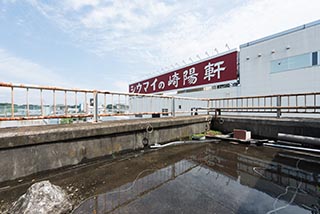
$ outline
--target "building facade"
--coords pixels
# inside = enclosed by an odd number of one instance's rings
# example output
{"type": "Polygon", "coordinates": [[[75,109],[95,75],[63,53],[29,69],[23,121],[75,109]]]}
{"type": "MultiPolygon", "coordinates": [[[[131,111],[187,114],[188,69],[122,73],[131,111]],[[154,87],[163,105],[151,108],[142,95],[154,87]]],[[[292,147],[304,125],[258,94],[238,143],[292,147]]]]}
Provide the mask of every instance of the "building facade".
{"type": "Polygon", "coordinates": [[[219,98],[230,97],[263,95],[293,93],[320,92],[320,20],[307,24],[279,33],[254,41],[240,45],[238,70],[239,78],[239,84],[226,86],[222,84],[212,85],[212,87],[207,87],[184,93],[177,91],[178,95],[190,97],[219,98]]]}
{"type": "MultiPolygon", "coordinates": [[[[155,77],[132,84],[128,87],[130,91],[140,85],[140,89],[139,93],[147,93],[158,94],[169,94],[174,96],[202,98],[221,98],[268,95],[299,93],[320,92],[320,20],[313,22],[247,43],[240,45],[239,50],[232,50],[178,69],[155,77]],[[205,78],[208,73],[206,68],[215,63],[220,63],[220,67],[214,67],[209,74],[217,80],[204,84],[195,84],[188,87],[183,86],[186,79],[184,74],[188,74],[194,68],[193,73],[198,78],[205,78]],[[152,83],[156,83],[160,80],[169,84],[173,76],[177,77],[177,88],[166,90],[152,92],[152,83]],[[231,67],[234,69],[228,69],[229,58],[224,57],[236,52],[236,58],[231,59],[232,63],[238,65],[231,67]],[[221,81],[219,75],[227,75],[228,72],[237,73],[227,80],[229,81],[221,81]],[[216,75],[213,73],[220,68],[218,75],[216,75]],[[200,69],[198,65],[204,65],[200,69]],[[163,77],[167,77],[166,81],[163,77]]],[[[153,106],[147,109],[156,112],[167,111],[172,109],[170,102],[166,103],[161,101],[157,102],[153,102],[153,106]]],[[[177,100],[174,107],[186,111],[195,106],[202,107],[204,103],[185,102],[177,100]]],[[[136,109],[138,113],[140,107],[148,105],[146,101],[136,99],[131,101],[131,109],[136,109]]],[[[307,100],[308,104],[315,102],[307,100]]],[[[317,100],[317,105],[320,105],[320,100],[317,100]]]]}

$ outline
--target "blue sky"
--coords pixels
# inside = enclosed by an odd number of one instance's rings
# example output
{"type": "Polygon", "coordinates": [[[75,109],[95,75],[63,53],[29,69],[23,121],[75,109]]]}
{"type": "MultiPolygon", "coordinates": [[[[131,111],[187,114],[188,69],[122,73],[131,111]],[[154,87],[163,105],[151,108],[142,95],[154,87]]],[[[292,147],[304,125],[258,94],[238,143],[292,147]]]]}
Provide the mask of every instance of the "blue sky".
{"type": "Polygon", "coordinates": [[[182,1],[174,0],[119,0],[115,1],[101,0],[67,0],[61,1],[39,0],[0,0],[0,81],[7,82],[42,85],[63,86],[75,88],[101,89],[115,91],[128,91],[128,84],[169,70],[182,65],[183,61],[190,63],[190,57],[194,60],[207,57],[206,52],[211,55],[215,54],[215,47],[220,52],[226,51],[226,43],[231,48],[237,48],[240,44],[319,19],[320,0],[314,0],[303,1],[297,0],[186,0],[182,1]]]}

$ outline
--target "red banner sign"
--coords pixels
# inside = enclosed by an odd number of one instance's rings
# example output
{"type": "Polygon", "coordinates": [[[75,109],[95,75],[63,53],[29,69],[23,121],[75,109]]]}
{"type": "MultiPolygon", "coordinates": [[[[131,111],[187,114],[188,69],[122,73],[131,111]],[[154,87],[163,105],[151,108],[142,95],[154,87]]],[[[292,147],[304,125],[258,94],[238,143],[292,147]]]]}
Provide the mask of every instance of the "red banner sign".
{"type": "Polygon", "coordinates": [[[135,83],[129,85],[129,92],[136,93],[144,93],[144,94],[161,92],[165,91],[191,87],[233,80],[237,80],[237,51],[235,51],[230,53],[220,56],[203,61],[196,64],[190,65],[171,72],[142,81],[135,83]]]}

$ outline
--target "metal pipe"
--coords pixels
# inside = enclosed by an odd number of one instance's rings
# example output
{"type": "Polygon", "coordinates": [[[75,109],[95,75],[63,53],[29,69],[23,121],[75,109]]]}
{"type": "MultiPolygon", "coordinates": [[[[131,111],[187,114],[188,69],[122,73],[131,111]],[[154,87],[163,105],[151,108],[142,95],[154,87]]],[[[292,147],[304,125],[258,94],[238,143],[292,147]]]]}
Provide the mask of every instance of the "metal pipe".
{"type": "Polygon", "coordinates": [[[175,111],[175,98],[172,98],[172,116],[175,117],[176,116],[175,111]]]}
{"type": "MultiPolygon", "coordinates": [[[[65,88],[60,87],[44,86],[30,85],[18,84],[14,84],[10,83],[0,82],[0,87],[8,87],[23,88],[38,89],[42,88],[44,90],[52,90],[63,91],[76,92],[74,91],[80,92],[84,92],[93,93],[93,91],[97,91],[99,93],[113,94],[122,95],[133,95],[151,97],[163,97],[172,98],[173,96],[156,95],[148,94],[129,93],[117,92],[98,90],[79,89],[65,88]]],[[[244,96],[239,98],[257,98],[259,97],[262,98],[264,97],[269,98],[280,96],[294,96],[315,95],[320,95],[320,92],[312,92],[308,93],[302,93],[282,94],[278,94],[263,96],[244,96]]],[[[222,98],[209,99],[207,98],[199,98],[181,97],[177,97],[177,99],[201,100],[203,101],[210,100],[229,100],[236,99],[240,97],[222,98]]]]}
{"type": "Polygon", "coordinates": [[[41,88],[40,90],[40,96],[41,110],[41,115],[44,116],[43,102],[43,93],[41,92],[43,92],[41,88]]]}
{"type": "Polygon", "coordinates": [[[14,89],[15,88],[11,87],[11,116],[13,119],[14,115],[14,89]]]}
{"type": "Polygon", "coordinates": [[[75,113],[78,113],[78,109],[77,96],[77,92],[75,92],[75,113]]]}
{"type": "Polygon", "coordinates": [[[280,140],[292,142],[299,143],[307,144],[316,146],[320,146],[320,138],[318,138],[306,136],[295,135],[282,133],[278,133],[278,137],[276,137],[280,140]]]}
{"type": "Polygon", "coordinates": [[[300,151],[315,152],[320,153],[320,150],[319,149],[315,149],[300,147],[292,146],[288,146],[276,144],[268,143],[263,143],[264,146],[274,147],[286,149],[298,150],[300,151]]]}
{"type": "Polygon", "coordinates": [[[107,111],[107,105],[106,94],[104,94],[104,111],[103,111],[106,115],[107,111]]]}
{"type": "MultiPolygon", "coordinates": [[[[316,106],[316,94],[314,94],[314,106],[316,106]]],[[[316,108],[314,108],[314,112],[316,112],[316,108]]]]}
{"type": "Polygon", "coordinates": [[[64,102],[65,100],[65,115],[68,115],[68,111],[67,102],[67,91],[66,90],[64,94],[65,98],[64,102]]]}
{"type": "Polygon", "coordinates": [[[26,109],[27,113],[26,111],[27,115],[26,113],[27,117],[30,116],[29,105],[29,88],[27,88],[26,93],[26,109]]]}
{"type": "MultiPolygon", "coordinates": [[[[15,117],[14,90],[17,88],[23,88],[27,89],[27,109],[29,105],[29,88],[40,90],[41,114],[44,117],[44,107],[42,91],[45,90],[53,90],[53,115],[56,115],[56,96],[55,91],[64,91],[65,99],[65,116],[69,116],[68,111],[68,99],[67,92],[75,92],[75,105],[77,106],[78,102],[77,93],[81,92],[85,93],[86,112],[88,115],[87,97],[87,93],[95,93],[109,94],[111,95],[112,115],[114,112],[114,97],[112,96],[118,95],[118,103],[119,105],[123,95],[126,103],[126,96],[134,96],[137,105],[142,103],[143,104],[136,107],[135,112],[139,114],[150,114],[153,109],[144,113],[144,109],[150,106],[144,105],[147,101],[147,98],[157,98],[171,101],[171,105],[174,105],[181,100],[185,103],[187,101],[199,101],[207,103],[207,108],[195,108],[206,110],[207,112],[214,111],[219,105],[219,110],[225,112],[229,112],[272,113],[284,113],[301,113],[308,114],[306,113],[320,114],[320,106],[316,106],[317,102],[316,98],[320,95],[320,92],[294,94],[259,96],[240,97],[230,98],[222,98],[216,99],[198,98],[180,97],[157,95],[113,92],[96,90],[62,88],[45,86],[32,86],[7,83],[0,82],[0,87],[4,87],[11,88],[11,117],[2,119],[3,120],[14,120],[19,119],[28,120],[34,118],[29,115],[27,110],[27,117],[15,117]],[[313,96],[313,105],[310,101],[310,106],[307,106],[307,96],[313,96]],[[304,103],[299,106],[299,96],[303,99],[304,97],[304,103]],[[281,103],[281,97],[288,97],[288,102],[284,101],[281,103]],[[260,99],[264,99],[264,106],[260,101],[260,99]],[[294,96],[296,99],[296,105],[294,105],[294,96]],[[278,98],[280,102],[274,103],[278,98]],[[142,98],[140,103],[137,98],[142,98]],[[293,98],[292,103],[290,103],[290,98],[293,98]],[[289,106],[282,106],[285,103],[289,106]],[[213,110],[213,103],[215,108],[213,110]]],[[[174,115],[182,113],[184,111],[175,111],[175,106],[172,109],[171,114],[174,115]]],[[[153,107],[155,103],[153,99],[149,103],[153,107]]],[[[199,106],[205,106],[202,102],[199,106]]],[[[104,113],[108,113],[105,110],[104,113]]]]}
{"type": "Polygon", "coordinates": [[[94,104],[93,109],[94,107],[94,113],[93,113],[94,115],[93,120],[94,122],[98,122],[98,116],[99,112],[98,107],[98,93],[96,92],[93,93],[94,104]]]}
{"type": "Polygon", "coordinates": [[[113,93],[111,96],[111,105],[112,103],[111,109],[111,113],[114,113],[114,102],[113,93]]]}
{"type": "Polygon", "coordinates": [[[73,115],[56,115],[38,116],[20,117],[11,117],[13,118],[7,117],[0,117],[0,121],[15,121],[30,120],[47,119],[65,118],[78,118],[93,117],[93,114],[77,114],[73,115]]]}
{"type": "Polygon", "coordinates": [[[53,115],[56,115],[56,92],[57,91],[53,90],[53,115]]]}
{"type": "Polygon", "coordinates": [[[128,101],[129,97],[126,95],[124,97],[125,101],[124,105],[125,103],[125,112],[128,112],[126,111],[130,109],[127,109],[128,103],[128,101]]]}
{"type": "MultiPolygon", "coordinates": [[[[281,96],[277,96],[277,105],[276,103],[277,107],[282,107],[281,106],[281,99],[282,97],[281,96]]],[[[281,109],[279,108],[277,110],[277,118],[280,118],[281,116],[281,109]]]]}
{"type": "Polygon", "coordinates": [[[85,113],[88,114],[88,109],[87,96],[87,92],[85,92],[85,113]]]}

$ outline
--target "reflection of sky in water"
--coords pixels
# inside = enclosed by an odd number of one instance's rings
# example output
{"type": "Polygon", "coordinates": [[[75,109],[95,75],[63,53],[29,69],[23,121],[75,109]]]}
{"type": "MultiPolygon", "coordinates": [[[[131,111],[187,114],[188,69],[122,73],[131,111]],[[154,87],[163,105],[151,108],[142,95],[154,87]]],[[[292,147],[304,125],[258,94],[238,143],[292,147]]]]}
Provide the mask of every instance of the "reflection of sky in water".
{"type": "MultiPolygon", "coordinates": [[[[228,171],[228,166],[223,165],[223,158],[209,156],[210,165],[216,165],[210,167],[206,165],[187,160],[182,160],[174,164],[156,171],[153,169],[147,169],[137,174],[137,179],[131,183],[126,184],[109,192],[88,200],[83,203],[74,213],[171,213],[268,213],[276,208],[287,207],[277,212],[279,213],[311,213],[308,210],[289,202],[297,197],[303,197],[304,193],[300,191],[295,194],[296,188],[289,188],[287,194],[283,194],[285,191],[285,187],[278,186],[267,179],[260,180],[260,177],[252,172],[246,172],[244,169],[236,171],[237,176],[230,176],[226,173],[215,169],[216,168],[228,171]],[[280,199],[276,199],[281,194],[280,199]],[[270,189],[270,193],[266,193],[270,189]]],[[[243,164],[236,163],[237,169],[241,168],[243,164]]]]}

